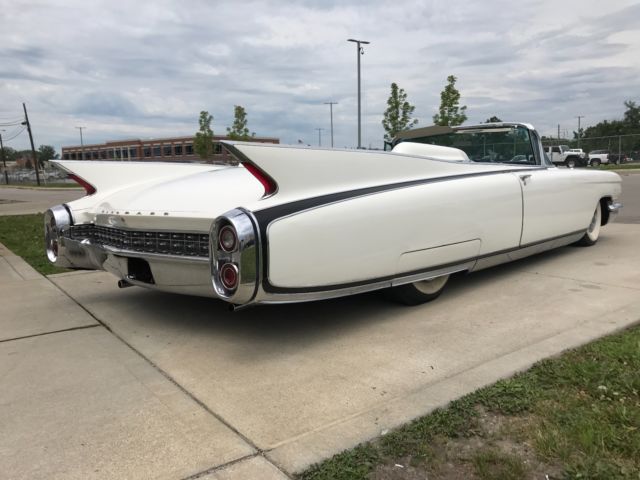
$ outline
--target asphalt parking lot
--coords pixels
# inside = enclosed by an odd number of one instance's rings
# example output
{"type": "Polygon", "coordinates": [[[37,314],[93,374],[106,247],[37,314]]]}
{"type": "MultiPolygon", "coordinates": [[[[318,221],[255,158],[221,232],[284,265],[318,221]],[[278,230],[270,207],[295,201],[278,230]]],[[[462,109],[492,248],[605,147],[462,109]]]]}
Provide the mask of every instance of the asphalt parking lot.
{"type": "Polygon", "coordinates": [[[431,304],[410,308],[389,303],[376,293],[311,304],[259,307],[232,313],[219,301],[158,293],[136,288],[118,289],[114,278],[104,272],[72,272],[44,278],[6,250],[0,250],[0,287],[7,298],[21,298],[21,302],[0,302],[0,426],[0,470],[12,478],[196,478],[283,478],[341,450],[378,435],[470,391],[526,368],[536,361],[638,322],[640,318],[640,255],[640,175],[626,174],[623,178],[623,212],[614,224],[605,227],[598,245],[588,248],[567,247],[510,264],[454,279],[441,298],[431,304]]]}

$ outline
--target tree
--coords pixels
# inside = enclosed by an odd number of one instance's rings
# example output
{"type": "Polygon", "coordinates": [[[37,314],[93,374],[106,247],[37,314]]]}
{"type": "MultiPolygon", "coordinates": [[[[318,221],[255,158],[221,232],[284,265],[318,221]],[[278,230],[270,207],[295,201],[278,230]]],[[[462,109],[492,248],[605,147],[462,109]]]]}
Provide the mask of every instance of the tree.
{"type": "Polygon", "coordinates": [[[418,123],[418,119],[412,119],[411,116],[416,108],[407,101],[407,95],[404,89],[398,87],[397,83],[391,83],[391,92],[387,102],[387,108],[384,113],[382,124],[386,132],[384,139],[389,142],[395,137],[397,133],[410,128],[418,123]]]}
{"type": "Polygon", "coordinates": [[[230,139],[235,140],[246,140],[250,138],[255,136],[255,132],[250,134],[247,125],[246,111],[242,106],[236,105],[234,108],[234,121],[232,127],[227,127],[227,134],[230,139]]]}
{"type": "Polygon", "coordinates": [[[38,149],[37,155],[38,161],[40,166],[43,167],[45,162],[49,160],[60,158],[53,147],[49,145],[41,145],[38,149]]]}
{"type": "Polygon", "coordinates": [[[637,106],[634,101],[625,101],[624,104],[627,109],[624,114],[624,118],[623,121],[628,128],[636,130],[640,129],[640,106],[637,106]]]}
{"type": "Polygon", "coordinates": [[[201,159],[206,160],[211,156],[213,149],[213,132],[211,128],[211,124],[213,117],[206,111],[201,111],[199,119],[199,131],[195,134],[194,147],[194,151],[201,159]]]}
{"type": "Polygon", "coordinates": [[[466,111],[467,107],[465,106],[459,107],[460,93],[455,87],[457,79],[455,76],[451,75],[447,77],[447,84],[441,94],[441,103],[439,109],[439,113],[433,116],[433,120],[434,124],[444,126],[454,126],[462,124],[467,118],[466,111]]]}
{"type": "Polygon", "coordinates": [[[487,119],[486,119],[484,123],[501,123],[502,121],[501,119],[494,115],[487,119]]]}

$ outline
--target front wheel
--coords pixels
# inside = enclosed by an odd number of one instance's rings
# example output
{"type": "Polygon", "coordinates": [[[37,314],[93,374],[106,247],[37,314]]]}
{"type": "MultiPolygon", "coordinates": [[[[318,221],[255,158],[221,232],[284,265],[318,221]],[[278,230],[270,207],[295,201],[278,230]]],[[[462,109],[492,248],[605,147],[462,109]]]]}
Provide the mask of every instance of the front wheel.
{"type": "Polygon", "coordinates": [[[573,158],[568,158],[570,159],[566,159],[565,164],[567,168],[574,168],[576,165],[576,160],[573,158]]]}
{"type": "Polygon", "coordinates": [[[412,306],[422,304],[436,299],[443,291],[449,279],[450,275],[445,275],[431,279],[420,281],[391,288],[387,290],[389,296],[395,301],[412,306]]]}
{"type": "Polygon", "coordinates": [[[592,159],[590,163],[592,167],[596,167],[600,165],[600,163],[601,163],[599,159],[592,159]]]}
{"type": "Polygon", "coordinates": [[[601,204],[599,201],[589,226],[586,232],[581,239],[576,242],[576,245],[583,246],[591,246],[595,244],[599,238],[599,234],[601,227],[602,216],[601,213],[601,204]]]}

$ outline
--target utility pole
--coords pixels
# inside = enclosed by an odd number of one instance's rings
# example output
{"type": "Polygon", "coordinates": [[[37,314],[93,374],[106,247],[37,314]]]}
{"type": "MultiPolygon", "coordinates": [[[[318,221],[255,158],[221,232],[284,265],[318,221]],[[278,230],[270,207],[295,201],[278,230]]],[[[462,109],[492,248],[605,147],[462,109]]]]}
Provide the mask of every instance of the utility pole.
{"type": "Polygon", "coordinates": [[[322,130],[325,130],[322,128],[316,128],[317,131],[318,129],[318,135],[319,135],[318,139],[319,143],[319,146],[321,146],[321,134],[322,130]]]}
{"type": "MultiPolygon", "coordinates": [[[[9,184],[8,179],[7,167],[6,162],[5,154],[2,139],[2,133],[0,133],[0,155],[1,155],[4,168],[4,171],[5,181],[7,185],[9,184]]],[[[6,131],[5,129],[1,129],[0,132],[2,132],[6,131]]]]}
{"type": "Polygon", "coordinates": [[[581,136],[581,130],[580,132],[581,126],[581,118],[584,118],[584,116],[580,116],[580,115],[576,117],[578,120],[578,143],[577,147],[580,148],[581,136]]]}
{"type": "Polygon", "coordinates": [[[38,161],[36,155],[30,123],[28,117],[27,111],[25,103],[23,103],[23,108],[25,116],[25,121],[21,124],[27,126],[31,146],[32,154],[34,165],[36,176],[37,185],[40,186],[40,179],[38,165],[38,161]]]}
{"type": "Polygon", "coordinates": [[[331,148],[335,147],[334,146],[333,124],[333,105],[337,105],[339,103],[335,102],[324,102],[324,104],[326,104],[330,105],[330,118],[331,138],[331,148]]]}
{"type": "Polygon", "coordinates": [[[358,143],[357,148],[360,149],[362,148],[361,143],[361,77],[360,56],[364,54],[364,50],[361,44],[370,44],[370,42],[361,40],[352,39],[348,39],[349,42],[353,42],[357,44],[357,80],[358,102],[358,143]]]}
{"type": "Polygon", "coordinates": [[[85,160],[84,150],[83,141],[83,137],[82,130],[87,128],[83,126],[76,126],[75,128],[79,129],[80,133],[81,147],[81,152],[82,160],[85,160]]]}
{"type": "Polygon", "coordinates": [[[558,124],[557,128],[557,132],[558,144],[560,141],[560,124],[558,124]]]}

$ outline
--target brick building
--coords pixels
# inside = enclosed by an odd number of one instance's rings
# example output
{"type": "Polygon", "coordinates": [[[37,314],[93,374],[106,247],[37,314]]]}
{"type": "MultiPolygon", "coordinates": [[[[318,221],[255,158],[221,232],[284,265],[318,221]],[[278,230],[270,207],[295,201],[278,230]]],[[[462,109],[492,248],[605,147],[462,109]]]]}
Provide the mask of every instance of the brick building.
{"type": "MultiPolygon", "coordinates": [[[[200,157],[195,153],[193,148],[194,136],[186,136],[184,137],[161,138],[144,140],[136,139],[117,141],[109,141],[102,144],[95,144],[80,146],[63,146],[61,158],[67,160],[103,160],[126,161],[153,161],[192,162],[201,161],[200,157]]],[[[228,140],[228,136],[214,136],[214,143],[213,154],[210,161],[214,163],[225,163],[232,160],[231,156],[223,147],[220,140],[228,140]]],[[[278,144],[280,139],[269,137],[252,137],[249,141],[278,144]]]]}

